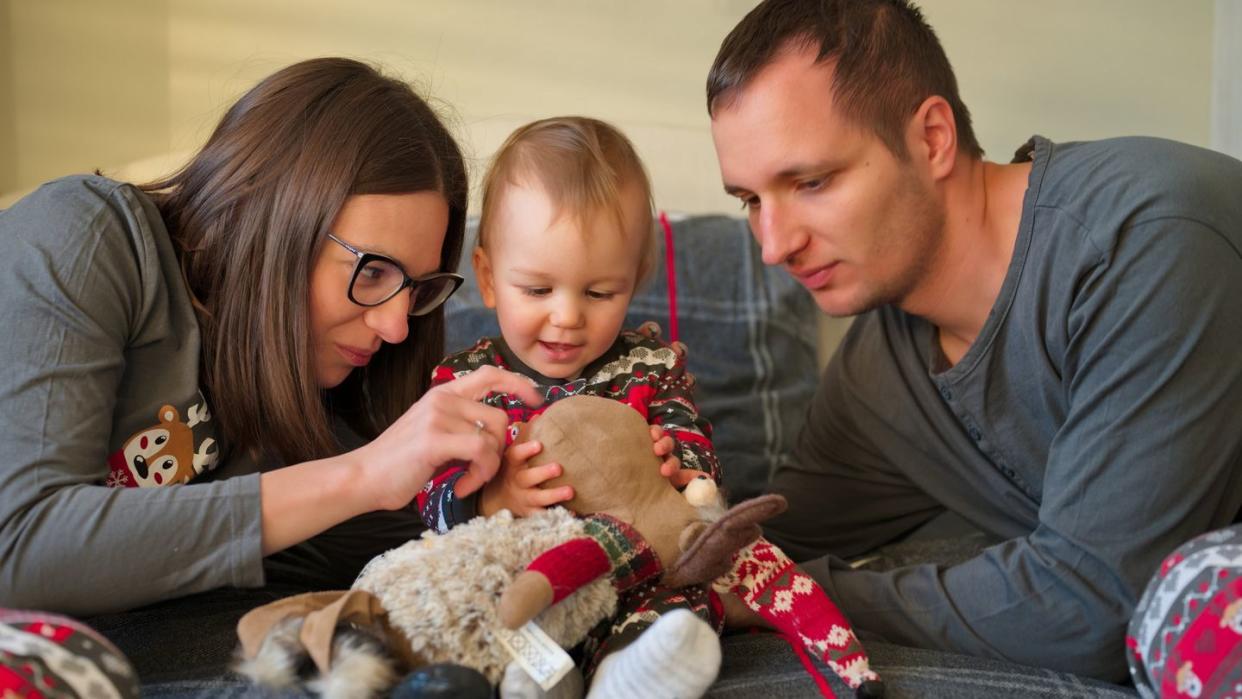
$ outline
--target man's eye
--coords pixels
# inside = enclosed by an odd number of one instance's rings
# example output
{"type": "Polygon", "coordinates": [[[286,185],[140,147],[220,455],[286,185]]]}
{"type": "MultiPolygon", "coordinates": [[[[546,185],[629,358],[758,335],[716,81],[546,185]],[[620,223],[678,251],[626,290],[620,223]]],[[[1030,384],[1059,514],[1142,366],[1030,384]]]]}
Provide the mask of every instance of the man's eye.
{"type": "Polygon", "coordinates": [[[798,189],[805,191],[809,191],[814,192],[822,189],[827,185],[830,180],[830,176],[822,176],[800,181],[797,185],[798,189]]]}
{"type": "Polygon", "coordinates": [[[758,208],[759,204],[759,198],[754,196],[743,196],[739,198],[741,204],[741,208],[745,210],[758,208]]]}

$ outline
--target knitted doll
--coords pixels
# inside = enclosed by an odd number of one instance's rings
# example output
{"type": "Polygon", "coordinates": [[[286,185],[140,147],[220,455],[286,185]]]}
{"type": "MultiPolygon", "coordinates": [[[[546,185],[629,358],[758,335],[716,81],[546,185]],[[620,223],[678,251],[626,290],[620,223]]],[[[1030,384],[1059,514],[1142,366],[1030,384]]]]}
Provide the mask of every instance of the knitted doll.
{"type": "Polygon", "coordinates": [[[290,672],[271,674],[270,667],[296,668],[293,656],[306,652],[327,676],[355,659],[356,634],[335,633],[344,623],[367,631],[384,645],[388,675],[365,671],[356,676],[379,677],[373,689],[381,690],[395,678],[393,671],[446,660],[478,669],[494,684],[503,676],[510,657],[497,641],[498,626],[516,628],[532,618],[557,643],[567,648],[581,641],[594,624],[611,616],[619,593],[639,585],[694,586],[713,582],[714,593],[737,597],[769,624],[805,645],[834,668],[850,686],[873,692],[881,688],[848,624],[816,584],[760,537],[758,522],[783,510],[784,499],[767,495],[725,511],[702,483],[687,489],[691,502],[660,476],[645,422],[633,409],[605,398],[575,397],[553,405],[528,431],[545,445],[541,457],[561,463],[576,495],[567,505],[583,517],[574,517],[561,507],[518,520],[503,512],[490,518],[478,518],[443,535],[429,534],[372,560],[348,593],[320,593],[283,600],[251,612],[239,625],[249,675],[277,685],[294,680],[290,672]]]}

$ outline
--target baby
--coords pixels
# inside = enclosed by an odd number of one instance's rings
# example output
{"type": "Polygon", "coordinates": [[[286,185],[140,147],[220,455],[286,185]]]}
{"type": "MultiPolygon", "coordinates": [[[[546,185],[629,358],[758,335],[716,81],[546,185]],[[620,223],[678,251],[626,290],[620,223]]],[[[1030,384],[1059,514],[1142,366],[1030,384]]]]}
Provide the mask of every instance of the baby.
{"type": "MultiPolygon", "coordinates": [[[[502,145],[485,177],[478,240],[472,259],[482,299],[497,315],[502,337],[480,339],[473,347],[447,357],[433,372],[435,386],[490,364],[531,377],[546,399],[534,409],[510,394],[490,394],[484,402],[505,410],[509,417],[508,446],[500,471],[474,495],[458,498],[458,491],[468,492],[465,467],[445,468],[418,496],[418,507],[426,524],[440,533],[473,517],[507,509],[521,516],[572,498],[570,486],[542,489],[539,485],[561,474],[558,463],[526,469],[526,462],[542,448],[538,443],[512,444],[518,422],[530,421],[555,401],[576,394],[598,395],[631,405],[652,425],[653,450],[664,460],[660,471],[680,487],[704,475],[719,483],[720,472],[707,421],[698,414],[692,399],[694,379],[686,370],[683,351],[658,340],[658,329],[622,330],[632,295],[654,268],[656,248],[650,183],[630,142],[612,126],[590,118],[566,117],[541,120],[518,129],[502,145]]],[[[708,688],[718,670],[721,615],[704,590],[650,587],[622,596],[616,617],[587,643],[591,696],[699,696],[708,688]]],[[[526,694],[524,687],[504,686],[501,693],[526,694]]],[[[504,684],[523,682],[525,673],[515,673],[504,684]]]]}

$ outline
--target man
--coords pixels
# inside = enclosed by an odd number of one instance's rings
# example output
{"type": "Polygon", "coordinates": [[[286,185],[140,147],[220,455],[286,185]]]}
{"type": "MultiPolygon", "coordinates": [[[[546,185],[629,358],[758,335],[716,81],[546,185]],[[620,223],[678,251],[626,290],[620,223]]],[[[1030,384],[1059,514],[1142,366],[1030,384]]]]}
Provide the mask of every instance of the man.
{"type": "Polygon", "coordinates": [[[1209,151],[1151,138],[1060,145],[1032,137],[1011,165],[984,161],[943,49],[918,10],[903,0],[768,0],[749,13],[725,40],[708,77],[708,107],[725,189],[743,202],[766,263],[785,266],[830,316],[859,315],[827,369],[790,466],[775,473],[772,490],[789,498],[790,509],[768,532],[820,581],[858,627],[896,643],[991,657],[1118,681],[1125,675],[1124,629],[1139,596],[1164,555],[1192,536],[1232,521],[1242,501],[1242,163],[1209,151]],[[881,572],[851,568],[840,561],[901,538],[950,512],[987,535],[990,545],[955,565],[914,565],[881,572]]]}

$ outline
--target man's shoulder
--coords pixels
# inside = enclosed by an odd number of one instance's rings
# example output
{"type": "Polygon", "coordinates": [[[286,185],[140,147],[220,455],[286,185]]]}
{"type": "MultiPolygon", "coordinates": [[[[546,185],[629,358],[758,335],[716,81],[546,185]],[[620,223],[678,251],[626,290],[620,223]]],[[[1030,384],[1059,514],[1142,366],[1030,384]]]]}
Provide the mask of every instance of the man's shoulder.
{"type": "Polygon", "coordinates": [[[1217,152],[1161,138],[1127,137],[1058,144],[1035,138],[1035,163],[1028,192],[1039,235],[1089,245],[1084,258],[1110,254],[1130,230],[1153,224],[1169,235],[1160,235],[1159,244],[1180,245],[1180,232],[1208,228],[1227,238],[1234,247],[1242,243],[1242,198],[1235,194],[1242,190],[1242,162],[1217,152]]]}
{"type": "Polygon", "coordinates": [[[1242,162],[1221,153],[1188,144],[1161,138],[1133,136],[1049,145],[1048,165],[1040,183],[1040,203],[1072,207],[1085,215],[1088,205],[1098,211],[1125,209],[1147,216],[1193,215],[1206,209],[1212,212],[1219,210],[1230,215],[1242,215],[1242,207],[1235,194],[1242,185],[1242,162]]]}

